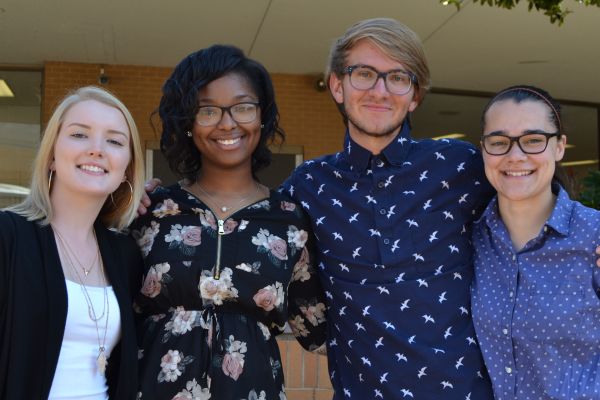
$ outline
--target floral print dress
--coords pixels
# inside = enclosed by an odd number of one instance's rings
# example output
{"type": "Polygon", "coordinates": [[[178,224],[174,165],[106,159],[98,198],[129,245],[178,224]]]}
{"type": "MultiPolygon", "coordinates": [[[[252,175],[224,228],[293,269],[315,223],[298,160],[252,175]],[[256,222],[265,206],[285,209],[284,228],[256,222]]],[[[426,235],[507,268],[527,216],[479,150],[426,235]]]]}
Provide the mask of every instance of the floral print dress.
{"type": "Polygon", "coordinates": [[[308,237],[309,223],[298,205],[280,193],[271,192],[270,197],[239,210],[224,221],[218,220],[208,206],[177,184],[168,188],[159,188],[151,195],[152,203],[147,214],[135,221],[131,231],[142,251],[145,262],[143,287],[136,299],[136,310],[140,315],[138,330],[140,382],[139,399],[215,400],[228,399],[285,399],[284,380],[278,346],[274,336],[283,332],[287,321],[300,344],[308,350],[315,350],[325,342],[325,315],[324,294],[310,260],[308,237]]]}

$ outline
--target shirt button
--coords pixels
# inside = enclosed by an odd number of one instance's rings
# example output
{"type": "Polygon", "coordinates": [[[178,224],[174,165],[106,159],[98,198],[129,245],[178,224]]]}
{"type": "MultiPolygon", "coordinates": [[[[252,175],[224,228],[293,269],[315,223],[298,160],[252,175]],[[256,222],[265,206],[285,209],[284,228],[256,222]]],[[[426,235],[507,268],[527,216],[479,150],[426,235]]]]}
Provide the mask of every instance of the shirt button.
{"type": "Polygon", "coordinates": [[[546,232],[548,231],[548,227],[546,226],[545,225],[543,229],[545,233],[546,232]]]}
{"type": "Polygon", "coordinates": [[[508,374],[511,374],[512,372],[512,368],[508,367],[506,367],[505,370],[508,374]]]}
{"type": "Polygon", "coordinates": [[[377,186],[381,189],[385,187],[385,182],[381,181],[380,181],[377,186]]]}
{"type": "Polygon", "coordinates": [[[388,212],[384,209],[380,209],[380,211],[379,211],[381,215],[384,215],[388,212]]]}
{"type": "Polygon", "coordinates": [[[514,261],[515,261],[517,257],[515,256],[517,255],[513,254],[512,259],[514,261]]]}
{"type": "Polygon", "coordinates": [[[510,292],[509,293],[509,297],[512,298],[514,293],[512,291],[510,292]]]}
{"type": "Polygon", "coordinates": [[[388,243],[389,245],[390,240],[388,238],[384,238],[386,239],[383,239],[383,243],[387,245],[388,243]]]}
{"type": "Polygon", "coordinates": [[[506,335],[508,334],[508,329],[504,328],[502,331],[503,334],[506,335]]]}

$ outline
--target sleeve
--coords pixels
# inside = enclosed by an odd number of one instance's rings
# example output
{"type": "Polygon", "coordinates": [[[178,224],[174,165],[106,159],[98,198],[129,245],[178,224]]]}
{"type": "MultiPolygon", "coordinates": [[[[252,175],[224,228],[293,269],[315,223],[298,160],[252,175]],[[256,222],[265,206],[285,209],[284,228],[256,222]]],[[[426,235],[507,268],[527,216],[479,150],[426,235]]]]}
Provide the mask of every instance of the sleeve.
{"type": "Polygon", "coordinates": [[[294,268],[288,291],[288,322],[296,339],[306,350],[320,352],[326,340],[326,311],[325,294],[319,279],[314,263],[315,258],[314,237],[309,230],[309,237],[303,249],[300,257],[294,268]]]}
{"type": "Polygon", "coordinates": [[[298,166],[290,175],[279,187],[278,191],[290,197],[295,201],[300,201],[297,196],[297,193],[295,185],[299,171],[302,166],[298,166]]]}
{"type": "MultiPolygon", "coordinates": [[[[0,210],[0,315],[4,319],[5,311],[4,309],[7,303],[8,283],[10,282],[9,275],[11,259],[11,249],[13,245],[15,234],[14,224],[8,213],[0,210]]],[[[0,326],[4,326],[4,321],[0,321],[0,326]]]]}

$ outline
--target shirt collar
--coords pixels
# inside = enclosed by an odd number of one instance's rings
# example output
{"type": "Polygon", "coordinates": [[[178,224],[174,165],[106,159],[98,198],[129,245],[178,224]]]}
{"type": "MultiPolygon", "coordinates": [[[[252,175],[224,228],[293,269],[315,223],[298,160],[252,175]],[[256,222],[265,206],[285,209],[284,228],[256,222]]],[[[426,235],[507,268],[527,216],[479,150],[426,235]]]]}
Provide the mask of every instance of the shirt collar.
{"type": "MultiPolygon", "coordinates": [[[[379,157],[384,160],[395,166],[400,166],[406,158],[412,142],[410,124],[405,120],[396,138],[387,146],[383,149],[379,157]]],[[[361,146],[352,139],[347,129],[344,141],[344,154],[355,171],[363,171],[369,167],[371,159],[373,155],[370,151],[361,146]]]]}

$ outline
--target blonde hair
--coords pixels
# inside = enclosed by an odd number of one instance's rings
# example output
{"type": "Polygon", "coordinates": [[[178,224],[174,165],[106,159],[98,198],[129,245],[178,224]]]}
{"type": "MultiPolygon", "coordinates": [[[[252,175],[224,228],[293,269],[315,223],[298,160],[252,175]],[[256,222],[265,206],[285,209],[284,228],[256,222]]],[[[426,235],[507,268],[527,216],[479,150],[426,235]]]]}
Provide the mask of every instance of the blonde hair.
{"type": "Polygon", "coordinates": [[[351,26],[343,35],[334,41],[331,47],[325,74],[326,78],[325,82],[329,82],[329,78],[332,73],[339,77],[343,75],[348,52],[361,40],[366,39],[376,46],[385,54],[391,58],[405,65],[408,70],[415,76],[417,81],[415,89],[416,96],[419,103],[424,99],[426,92],[430,89],[431,83],[429,69],[421,41],[415,32],[403,24],[396,20],[388,18],[375,18],[360,21],[351,26]]]}
{"type": "Polygon", "coordinates": [[[130,134],[130,146],[131,158],[124,174],[131,185],[124,181],[106,200],[99,214],[100,219],[107,227],[121,230],[127,227],[136,216],[139,203],[143,192],[144,178],[143,168],[144,164],[141,144],[138,130],[131,114],[123,103],[111,93],[101,87],[87,86],[75,90],[70,93],[58,104],[46,126],[33,166],[30,192],[23,202],[8,209],[25,217],[29,220],[39,220],[40,225],[46,225],[50,223],[53,217],[53,212],[50,197],[49,175],[50,167],[54,157],[54,147],[66,113],[74,105],[87,100],[93,100],[114,108],[120,111],[127,123],[130,134]]]}

